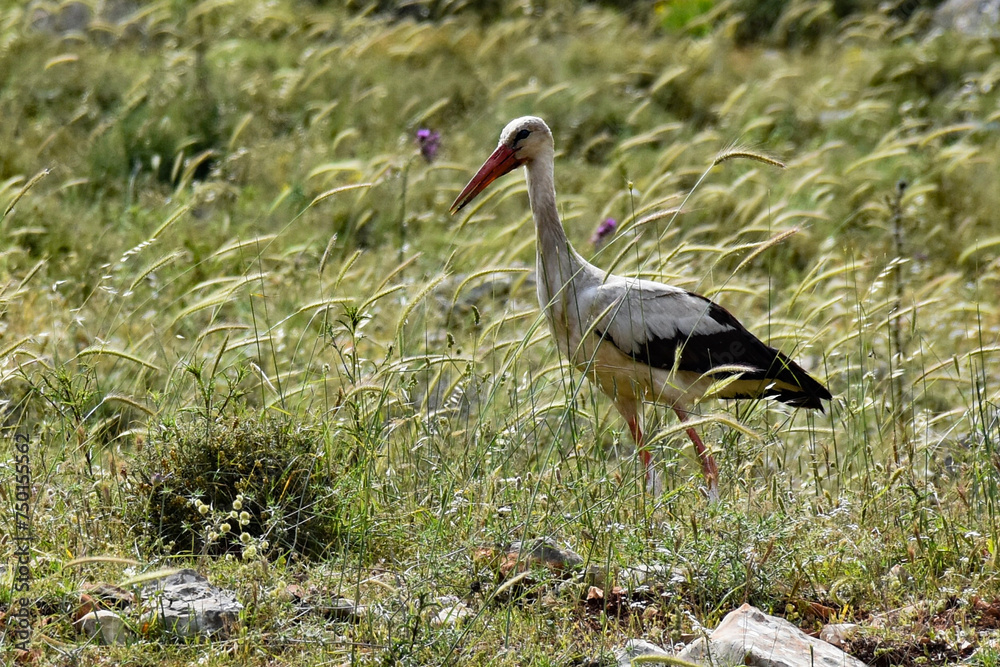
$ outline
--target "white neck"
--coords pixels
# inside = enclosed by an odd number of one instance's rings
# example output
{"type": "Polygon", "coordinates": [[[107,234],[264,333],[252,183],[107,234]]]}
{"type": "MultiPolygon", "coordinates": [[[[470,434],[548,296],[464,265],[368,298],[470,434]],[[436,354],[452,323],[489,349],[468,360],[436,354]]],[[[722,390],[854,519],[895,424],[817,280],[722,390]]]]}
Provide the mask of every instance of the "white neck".
{"type": "Polygon", "coordinates": [[[543,283],[545,288],[544,296],[547,300],[560,291],[580,270],[587,263],[576,252],[570,244],[558,214],[554,181],[554,155],[550,152],[539,155],[525,165],[529,199],[536,229],[538,279],[540,288],[539,295],[543,296],[541,289],[543,283]]]}

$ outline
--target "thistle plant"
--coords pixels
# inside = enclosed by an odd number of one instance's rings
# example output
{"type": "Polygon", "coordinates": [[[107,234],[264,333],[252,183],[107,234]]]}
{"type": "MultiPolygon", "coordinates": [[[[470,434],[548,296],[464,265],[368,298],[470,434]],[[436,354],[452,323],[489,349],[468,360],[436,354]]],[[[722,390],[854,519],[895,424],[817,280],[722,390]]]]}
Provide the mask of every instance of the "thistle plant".
{"type": "Polygon", "coordinates": [[[421,156],[429,165],[435,161],[440,145],[441,136],[439,132],[426,128],[422,128],[416,132],[416,140],[421,156]]]}
{"type": "Polygon", "coordinates": [[[229,510],[214,507],[197,497],[191,498],[191,504],[202,519],[201,525],[196,529],[201,533],[203,545],[202,556],[211,553],[238,553],[245,559],[249,560],[266,555],[271,543],[264,537],[270,532],[270,528],[262,517],[253,517],[244,507],[245,495],[239,492],[232,502],[229,510]],[[247,531],[253,518],[263,528],[259,535],[253,535],[247,531]]]}
{"type": "Polygon", "coordinates": [[[595,250],[600,249],[615,232],[618,225],[617,221],[613,218],[607,218],[599,224],[590,238],[590,242],[595,250]]]}

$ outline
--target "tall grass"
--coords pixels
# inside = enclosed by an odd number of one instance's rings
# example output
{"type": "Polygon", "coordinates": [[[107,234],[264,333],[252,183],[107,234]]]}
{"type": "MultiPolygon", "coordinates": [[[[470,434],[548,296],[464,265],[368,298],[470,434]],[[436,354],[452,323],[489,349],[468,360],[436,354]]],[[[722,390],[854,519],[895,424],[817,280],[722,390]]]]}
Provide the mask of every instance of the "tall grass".
{"type": "MultiPolygon", "coordinates": [[[[121,581],[131,574],[110,560],[67,569],[66,563],[82,556],[129,556],[150,569],[196,557],[138,541],[124,511],[144,496],[137,454],[168,424],[190,421],[221,429],[236,415],[309,433],[327,493],[337,495],[342,533],[320,558],[304,559],[275,539],[260,557],[196,561],[248,602],[247,624],[230,653],[251,664],[337,661],[547,664],[600,654],[630,635],[676,641],[746,600],[815,628],[814,603],[856,620],[915,601],[992,599],[997,550],[998,320],[995,214],[1000,207],[996,45],[987,39],[915,33],[913,25],[887,13],[841,19],[814,3],[790,3],[783,27],[825,26],[810,50],[736,46],[729,19],[678,32],[603,10],[554,3],[540,17],[511,12],[488,26],[463,13],[427,23],[290,2],[156,4],[69,30],[38,21],[34,8],[5,8],[0,26],[0,202],[4,243],[0,256],[0,355],[6,430],[31,433],[35,449],[35,589],[47,636],[82,653],[64,610],[83,580],[121,581]],[[508,119],[526,112],[544,116],[555,132],[560,210],[572,240],[601,267],[694,289],[724,304],[752,330],[826,380],[835,396],[826,414],[808,414],[765,402],[701,405],[705,434],[721,462],[724,501],[708,508],[697,493],[697,465],[673,422],[649,410],[668,487],[662,499],[646,496],[625,427],[602,396],[558,359],[534,297],[532,227],[521,177],[504,179],[457,220],[445,209],[508,119]],[[476,550],[545,535],[567,542],[614,582],[621,567],[664,564],[649,613],[589,613],[584,582],[561,586],[540,573],[515,594],[494,597],[495,575],[476,550]],[[298,613],[281,592],[292,581],[367,603],[364,622],[348,627],[298,613]],[[445,595],[462,597],[477,616],[457,629],[429,623],[445,595]],[[435,162],[419,160],[414,135],[423,126],[443,133],[435,162]],[[623,222],[613,241],[594,252],[585,240],[606,216],[623,222]],[[788,166],[719,159],[734,142],[788,166]]],[[[110,654],[147,662],[230,659],[210,648],[147,645],[110,654]]],[[[4,469],[0,486],[9,499],[13,473],[4,469]]],[[[14,520],[5,501],[0,524],[14,520]]]]}

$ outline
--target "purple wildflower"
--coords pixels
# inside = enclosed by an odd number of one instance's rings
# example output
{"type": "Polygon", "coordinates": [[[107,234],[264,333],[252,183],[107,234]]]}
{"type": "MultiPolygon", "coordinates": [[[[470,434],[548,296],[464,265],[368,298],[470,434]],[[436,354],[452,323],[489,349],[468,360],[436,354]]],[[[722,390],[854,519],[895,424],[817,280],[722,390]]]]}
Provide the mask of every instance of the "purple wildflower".
{"type": "Polygon", "coordinates": [[[617,227],[617,221],[612,218],[608,218],[600,223],[590,239],[591,244],[596,248],[600,248],[607,239],[609,237],[613,235],[617,227]]]}
{"type": "Polygon", "coordinates": [[[416,140],[418,144],[420,152],[426,162],[431,163],[435,160],[440,144],[440,133],[426,128],[420,128],[416,134],[416,140]]]}

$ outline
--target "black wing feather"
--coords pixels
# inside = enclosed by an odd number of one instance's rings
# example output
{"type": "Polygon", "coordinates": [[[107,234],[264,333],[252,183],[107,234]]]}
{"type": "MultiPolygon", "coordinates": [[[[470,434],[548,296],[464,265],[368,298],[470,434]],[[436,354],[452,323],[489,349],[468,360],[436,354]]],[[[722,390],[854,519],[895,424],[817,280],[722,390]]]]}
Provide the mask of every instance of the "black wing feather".
{"type": "Polygon", "coordinates": [[[735,375],[735,371],[721,370],[713,374],[713,369],[723,366],[738,365],[748,369],[739,373],[741,380],[760,381],[760,389],[754,393],[737,395],[732,398],[754,398],[767,395],[792,406],[824,410],[821,401],[832,399],[829,391],[786,355],[762,342],[745,328],[729,311],[701,295],[687,294],[705,302],[706,308],[705,317],[729,328],[707,334],[697,332],[670,338],[652,338],[641,344],[637,350],[628,350],[610,337],[606,338],[623,352],[637,361],[656,368],[669,371],[675,369],[700,374],[711,374],[721,378],[735,375]],[[776,380],[793,387],[773,385],[776,380]]]}

